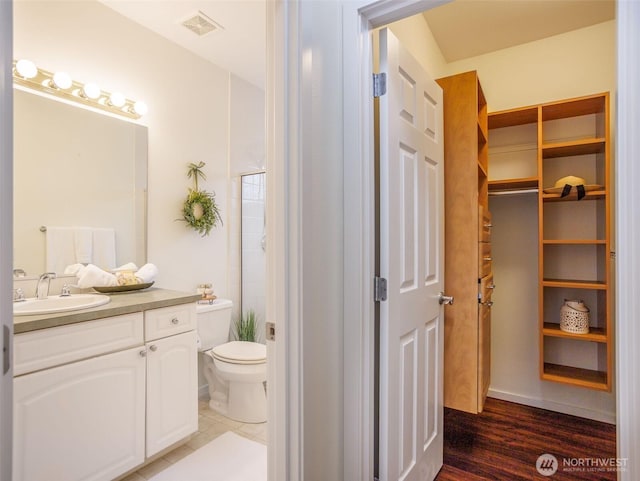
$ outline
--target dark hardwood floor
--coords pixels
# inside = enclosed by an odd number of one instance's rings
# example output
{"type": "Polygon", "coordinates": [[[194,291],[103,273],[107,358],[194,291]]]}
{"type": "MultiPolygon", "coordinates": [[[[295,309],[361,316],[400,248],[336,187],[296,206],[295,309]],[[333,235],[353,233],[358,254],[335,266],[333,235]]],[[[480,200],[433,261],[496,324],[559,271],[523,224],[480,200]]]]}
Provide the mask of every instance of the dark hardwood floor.
{"type": "Polygon", "coordinates": [[[601,468],[602,464],[616,459],[616,426],[489,398],[488,397],[483,413],[475,415],[445,408],[444,421],[444,465],[435,481],[520,481],[541,480],[564,481],[591,480],[616,480],[616,469],[601,468]],[[536,463],[541,454],[553,454],[558,462],[557,472],[550,476],[543,476],[537,472],[536,463]],[[594,462],[601,465],[594,468],[594,462]]]}

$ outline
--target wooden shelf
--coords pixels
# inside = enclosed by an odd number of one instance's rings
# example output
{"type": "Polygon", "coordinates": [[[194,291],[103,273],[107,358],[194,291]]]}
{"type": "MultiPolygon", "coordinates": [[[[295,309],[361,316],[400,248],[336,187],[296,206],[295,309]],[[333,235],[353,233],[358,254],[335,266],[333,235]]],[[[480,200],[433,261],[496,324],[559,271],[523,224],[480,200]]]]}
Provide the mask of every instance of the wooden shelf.
{"type": "Polygon", "coordinates": [[[601,290],[605,290],[608,288],[604,282],[598,281],[571,280],[565,279],[545,279],[541,282],[543,287],[571,288],[586,289],[601,290]]]}
{"type": "Polygon", "coordinates": [[[478,160],[478,166],[479,174],[485,177],[485,178],[488,177],[488,174],[484,166],[478,160]]]}
{"type": "Polygon", "coordinates": [[[489,192],[510,191],[529,189],[538,189],[539,186],[538,177],[530,177],[526,178],[507,179],[493,180],[489,180],[489,192]]]}
{"type": "Polygon", "coordinates": [[[478,124],[478,130],[477,128],[478,136],[478,143],[481,144],[486,144],[488,141],[488,136],[486,132],[481,124],[479,119],[478,124]]]}
{"type": "Polygon", "coordinates": [[[543,245],[606,245],[606,240],[602,240],[596,239],[595,240],[589,239],[554,239],[552,240],[543,240],[543,245]]]}
{"type": "Polygon", "coordinates": [[[542,145],[542,155],[544,159],[592,154],[603,153],[606,145],[606,142],[604,138],[591,138],[587,139],[574,140],[561,142],[547,143],[542,145]]]}
{"type": "Polygon", "coordinates": [[[542,121],[555,120],[559,119],[577,117],[591,114],[602,113],[606,111],[606,101],[608,94],[603,93],[590,96],[582,97],[556,102],[552,102],[542,105],[542,121]]]}
{"type": "Polygon", "coordinates": [[[489,129],[494,129],[506,127],[537,123],[538,117],[538,106],[534,106],[490,113],[488,117],[488,125],[489,129]]]}
{"type": "MultiPolygon", "coordinates": [[[[543,194],[542,198],[544,202],[559,202],[578,201],[576,189],[572,189],[568,196],[561,197],[561,193],[543,194]]],[[[584,197],[579,201],[584,201],[604,199],[606,196],[606,190],[595,190],[593,191],[588,191],[584,197]]]]}
{"type": "Polygon", "coordinates": [[[552,381],[584,387],[604,391],[608,391],[610,387],[608,381],[607,372],[586,369],[560,365],[549,363],[544,363],[543,372],[541,376],[542,379],[552,381]]]}
{"type": "Polygon", "coordinates": [[[591,327],[589,333],[583,334],[570,333],[560,330],[559,324],[544,322],[543,335],[545,336],[565,338],[582,341],[588,341],[602,343],[607,343],[607,337],[605,329],[591,327]]]}

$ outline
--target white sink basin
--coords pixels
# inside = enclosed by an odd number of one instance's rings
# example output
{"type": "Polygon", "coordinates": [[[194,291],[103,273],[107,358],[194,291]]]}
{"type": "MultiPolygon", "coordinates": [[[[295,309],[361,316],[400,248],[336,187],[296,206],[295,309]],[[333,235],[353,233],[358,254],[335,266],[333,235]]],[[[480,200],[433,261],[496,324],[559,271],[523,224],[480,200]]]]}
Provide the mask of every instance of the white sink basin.
{"type": "Polygon", "coordinates": [[[28,298],[24,301],[13,303],[13,310],[14,316],[47,314],[84,309],[99,306],[110,302],[110,297],[102,294],[73,294],[65,297],[55,296],[51,296],[41,300],[34,298],[28,298]]]}

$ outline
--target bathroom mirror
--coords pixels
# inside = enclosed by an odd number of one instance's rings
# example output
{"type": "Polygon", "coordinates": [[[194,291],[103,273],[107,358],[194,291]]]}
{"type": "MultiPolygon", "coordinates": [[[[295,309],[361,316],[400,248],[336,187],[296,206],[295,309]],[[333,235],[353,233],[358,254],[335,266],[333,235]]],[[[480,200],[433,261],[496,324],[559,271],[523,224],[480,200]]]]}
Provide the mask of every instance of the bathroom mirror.
{"type": "Polygon", "coordinates": [[[241,310],[243,315],[247,314],[249,310],[253,310],[256,315],[259,337],[264,331],[266,292],[266,247],[265,214],[266,185],[264,172],[241,175],[241,268],[241,310]]]}
{"type": "Polygon", "coordinates": [[[18,89],[14,89],[14,267],[25,270],[28,277],[38,276],[45,271],[45,258],[46,226],[72,227],[73,226],[114,228],[116,236],[116,259],[118,266],[130,261],[142,266],[146,261],[147,128],[143,126],[18,89]]]}

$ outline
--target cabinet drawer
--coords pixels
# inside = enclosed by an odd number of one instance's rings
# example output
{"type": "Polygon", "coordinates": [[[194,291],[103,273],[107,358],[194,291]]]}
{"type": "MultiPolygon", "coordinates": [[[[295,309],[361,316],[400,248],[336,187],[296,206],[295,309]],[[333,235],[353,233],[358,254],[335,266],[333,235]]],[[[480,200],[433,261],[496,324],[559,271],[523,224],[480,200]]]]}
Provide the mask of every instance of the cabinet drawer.
{"type": "Polygon", "coordinates": [[[161,308],[145,311],[145,340],[148,341],[196,329],[196,310],[195,303],[188,303],[169,307],[161,308]]]}
{"type": "Polygon", "coordinates": [[[492,218],[491,213],[482,206],[479,206],[478,226],[479,230],[478,234],[478,238],[480,242],[490,242],[491,240],[492,218]]]}
{"type": "Polygon", "coordinates": [[[143,344],[143,314],[135,313],[40,330],[19,334],[14,337],[14,377],[27,373],[135,346],[143,344]]]}
{"type": "Polygon", "coordinates": [[[488,275],[492,272],[492,266],[491,245],[490,243],[480,242],[478,245],[478,277],[482,278],[488,275]]]}

